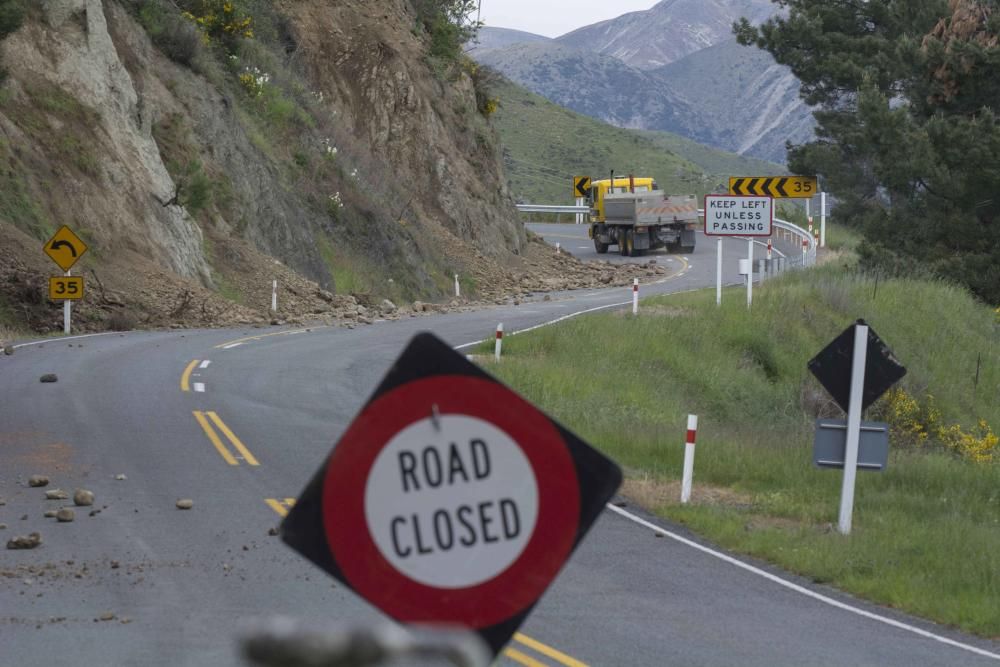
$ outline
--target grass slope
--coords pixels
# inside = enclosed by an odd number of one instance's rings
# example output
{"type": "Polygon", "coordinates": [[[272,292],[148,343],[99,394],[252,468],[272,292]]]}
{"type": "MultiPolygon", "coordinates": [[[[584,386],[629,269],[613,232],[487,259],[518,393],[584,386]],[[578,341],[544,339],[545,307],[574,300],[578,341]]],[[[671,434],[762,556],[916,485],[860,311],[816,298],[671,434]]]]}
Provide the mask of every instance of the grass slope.
{"type": "Polygon", "coordinates": [[[667,192],[699,195],[727,189],[729,175],[759,174],[764,175],[787,173],[785,168],[772,163],[718,151],[670,133],[629,130],[615,127],[556,105],[507,80],[495,85],[494,94],[501,100],[501,107],[494,117],[504,148],[505,164],[512,191],[517,198],[530,203],[572,203],[572,177],[578,175],[605,177],[613,167],[620,176],[629,173],[654,176],[667,192]]]}
{"type": "Polygon", "coordinates": [[[835,415],[821,388],[806,370],[807,361],[854,320],[864,316],[910,371],[900,386],[927,408],[936,405],[940,424],[975,433],[980,418],[1000,426],[1000,337],[995,313],[956,287],[911,279],[875,280],[832,266],[775,279],[756,292],[752,311],[747,310],[740,290],[727,293],[722,308],[715,307],[714,290],[643,300],[639,318],[617,312],[589,316],[505,340],[503,364],[491,367],[500,377],[624,466],[630,474],[626,489],[638,500],[666,517],[685,524],[726,548],[768,559],[782,567],[882,603],[989,637],[1000,636],[1000,447],[993,441],[993,463],[977,463],[917,434],[902,402],[881,401],[866,418],[887,418],[893,425],[890,466],[883,474],[863,473],[858,477],[852,536],[836,533],[841,473],[812,467],[811,446],[814,417],[835,415]],[[678,503],[686,414],[700,415],[694,502],[683,506],[678,503]],[[974,383],[978,355],[982,360],[977,388],[974,383]]]}

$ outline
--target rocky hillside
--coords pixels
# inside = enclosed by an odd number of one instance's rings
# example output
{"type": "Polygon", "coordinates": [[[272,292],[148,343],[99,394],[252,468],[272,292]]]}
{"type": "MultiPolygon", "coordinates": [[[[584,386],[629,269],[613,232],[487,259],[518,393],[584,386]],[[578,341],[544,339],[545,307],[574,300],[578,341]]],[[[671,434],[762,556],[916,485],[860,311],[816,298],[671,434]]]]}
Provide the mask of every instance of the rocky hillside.
{"type": "Polygon", "coordinates": [[[44,297],[46,277],[59,272],[42,253],[43,240],[65,223],[87,240],[91,250],[73,271],[87,276],[89,295],[77,310],[82,328],[259,321],[267,317],[271,280],[279,279],[281,305],[299,310],[284,315],[338,314],[339,294],[366,302],[442,298],[458,272],[468,293],[494,297],[512,284],[519,287],[528,243],[506,188],[495,133],[486,118],[474,66],[439,54],[437,37],[421,29],[421,19],[409,1],[319,0],[6,0],[0,4],[0,24],[14,27],[0,45],[4,76],[0,92],[0,325],[47,330],[58,327],[60,309],[44,297]]]}
{"type": "Polygon", "coordinates": [[[695,112],[704,135],[695,134],[694,139],[744,155],[754,156],[783,164],[786,157],[785,143],[801,144],[813,139],[815,123],[811,110],[799,98],[799,83],[786,67],[776,63],[770,53],[754,48],[740,46],[733,38],[713,46],[696,52],[676,62],[650,72],[665,83],[666,87],[684,99],[695,112]]]}
{"type": "Polygon", "coordinates": [[[672,63],[700,50],[730,39],[733,21],[741,17],[746,17],[756,24],[774,14],[775,7],[770,0],[662,0],[649,10],[629,13],[619,17],[575,30],[556,39],[563,45],[614,57],[631,66],[641,69],[652,69],[672,63]]]}
{"type": "Polygon", "coordinates": [[[621,127],[672,132],[719,149],[776,162],[785,162],[785,143],[811,140],[813,124],[810,111],[798,98],[799,83],[786,68],[777,65],[769,53],[739,47],[732,38],[732,23],[743,15],[756,22],[772,15],[776,8],[769,0],[665,0],[647,11],[632,13],[577,30],[553,40],[531,34],[486,27],[471,56],[554,103],[621,127]]]}

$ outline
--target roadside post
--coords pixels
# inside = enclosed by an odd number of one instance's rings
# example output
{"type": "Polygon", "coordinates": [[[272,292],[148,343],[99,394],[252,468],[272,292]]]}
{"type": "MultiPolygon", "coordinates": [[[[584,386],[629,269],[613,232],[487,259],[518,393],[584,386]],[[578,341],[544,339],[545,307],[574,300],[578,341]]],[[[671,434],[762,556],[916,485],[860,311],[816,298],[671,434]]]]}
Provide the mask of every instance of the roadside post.
{"type": "Polygon", "coordinates": [[[689,502],[691,494],[693,476],[693,472],[698,416],[689,414],[687,422],[687,429],[685,449],[683,464],[683,470],[681,496],[681,501],[684,505],[689,502]]]}
{"type": "Polygon", "coordinates": [[[72,300],[82,299],[84,295],[84,280],[82,276],[72,277],[71,269],[88,249],[88,245],[67,226],[63,225],[43,246],[43,250],[65,273],[60,277],[49,277],[49,298],[53,300],[63,300],[63,315],[64,333],[68,335],[71,331],[72,300]]]}
{"type": "Polygon", "coordinates": [[[827,194],[825,191],[821,193],[821,202],[820,247],[825,248],[826,246],[826,228],[827,206],[827,194]]]}
{"type": "Polygon", "coordinates": [[[633,287],[632,291],[633,293],[632,314],[637,316],[638,310],[638,304],[639,282],[639,278],[633,278],[633,287]]]}
{"type": "MultiPolygon", "coordinates": [[[[748,256],[747,303],[749,308],[752,302],[753,245],[755,237],[771,237],[774,217],[773,197],[736,194],[734,195],[705,195],[704,232],[706,236],[733,237],[748,238],[749,247],[748,256]]],[[[717,304],[721,304],[722,270],[722,238],[717,245],[717,283],[716,288],[717,304]]]]}
{"type": "Polygon", "coordinates": [[[803,238],[802,243],[802,266],[805,267],[806,263],[809,243],[809,239],[803,238]]]}
{"type": "Polygon", "coordinates": [[[487,644],[494,660],[525,620],[621,485],[622,471],[614,463],[436,337],[423,332],[412,339],[323,462],[280,525],[281,540],[378,609],[405,626],[450,626],[474,632],[487,644]]]}
{"type": "MultiPolygon", "coordinates": [[[[578,207],[586,205],[587,198],[590,193],[592,182],[591,176],[575,176],[573,179],[573,193],[575,197],[575,202],[578,207]]],[[[575,224],[584,224],[584,213],[575,213],[575,224]]]]}
{"type": "Polygon", "coordinates": [[[275,279],[272,283],[271,308],[273,312],[277,312],[277,280],[275,279]]]}
{"type": "Polygon", "coordinates": [[[717,306],[721,306],[722,298],[722,270],[723,264],[722,247],[723,241],[721,237],[717,241],[717,258],[716,275],[716,300],[717,306]]]}
{"type": "Polygon", "coordinates": [[[499,362],[501,358],[501,354],[503,334],[503,323],[498,323],[495,335],[495,361],[499,362]]]}
{"type": "Polygon", "coordinates": [[[456,298],[461,296],[460,295],[460,290],[459,277],[457,273],[455,273],[454,276],[454,280],[455,294],[456,298]]]}
{"type": "MultiPolygon", "coordinates": [[[[859,452],[863,431],[885,433],[885,457],[887,461],[888,447],[887,443],[888,431],[883,424],[862,423],[863,411],[906,374],[906,369],[895,357],[892,352],[864,320],[859,319],[855,324],[849,327],[808,363],[808,368],[847,415],[843,456],[830,455],[821,446],[821,440],[828,439],[820,429],[837,428],[837,424],[819,424],[814,449],[814,463],[821,467],[840,467],[841,461],[844,468],[837,530],[846,536],[851,533],[856,476],[859,465],[859,452]]],[[[875,462],[866,461],[862,469],[885,470],[885,463],[880,460],[875,462]]],[[[877,438],[870,443],[869,450],[882,448],[881,440],[877,438]]]]}

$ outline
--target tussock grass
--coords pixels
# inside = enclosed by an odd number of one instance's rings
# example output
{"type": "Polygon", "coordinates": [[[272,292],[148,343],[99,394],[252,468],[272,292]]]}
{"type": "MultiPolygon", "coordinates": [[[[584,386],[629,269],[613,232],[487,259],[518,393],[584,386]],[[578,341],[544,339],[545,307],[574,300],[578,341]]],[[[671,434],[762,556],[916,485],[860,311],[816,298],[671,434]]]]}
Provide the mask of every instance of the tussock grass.
{"type": "MultiPolygon", "coordinates": [[[[651,509],[689,526],[725,547],[767,559],[783,567],[877,601],[985,636],[1000,636],[1000,465],[963,461],[938,446],[910,449],[895,443],[886,473],[858,475],[853,534],[846,538],[835,531],[842,474],[812,467],[813,418],[831,408],[806,368],[807,361],[854,320],[864,317],[910,370],[902,385],[913,396],[932,394],[945,422],[971,427],[981,418],[1000,426],[1000,353],[994,312],[958,288],[940,282],[881,278],[876,292],[874,277],[826,267],[773,280],[755,292],[754,308],[748,312],[740,290],[725,293],[723,307],[715,307],[714,290],[643,300],[638,318],[615,313],[592,315],[505,340],[503,362],[489,369],[624,466],[633,478],[675,487],[681,471],[686,414],[695,412],[700,418],[694,485],[727,489],[746,501],[680,504],[677,495],[643,493],[646,498],[660,498],[651,509]],[[974,386],[976,361],[982,357],[978,387],[974,386]]],[[[877,418],[885,407],[875,404],[866,417],[877,418]]]]}

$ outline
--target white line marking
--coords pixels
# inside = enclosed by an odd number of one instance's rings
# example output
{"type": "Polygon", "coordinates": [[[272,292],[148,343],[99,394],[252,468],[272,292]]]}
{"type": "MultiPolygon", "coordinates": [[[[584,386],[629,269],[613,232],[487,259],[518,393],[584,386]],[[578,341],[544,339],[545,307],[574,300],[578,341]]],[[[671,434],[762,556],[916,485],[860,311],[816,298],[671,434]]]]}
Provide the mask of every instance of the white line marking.
{"type": "Polygon", "coordinates": [[[59,337],[44,339],[36,341],[18,344],[13,346],[13,349],[18,349],[26,347],[48,343],[55,343],[59,342],[86,338],[112,335],[121,333],[123,332],[105,332],[101,333],[88,334],[66,337],[59,337]]]}
{"type": "Polygon", "coordinates": [[[816,592],[746,563],[735,558],[692,541],[634,515],[612,504],[607,504],[608,509],[644,527],[666,536],[678,542],[721,560],[751,573],[762,577],[796,592],[839,609],[936,641],[989,658],[1000,660],[1000,654],[995,653],[941,636],[905,623],[858,608],[816,592]]]}
{"type": "Polygon", "coordinates": [[[223,346],[222,349],[226,350],[234,348],[240,346],[244,344],[244,342],[239,342],[223,346]]]}
{"type": "Polygon", "coordinates": [[[205,384],[203,383],[197,382],[192,384],[195,392],[204,393],[205,391],[205,384]]]}
{"type": "Polygon", "coordinates": [[[199,366],[200,369],[205,369],[211,364],[211,360],[204,360],[199,366]]]}

